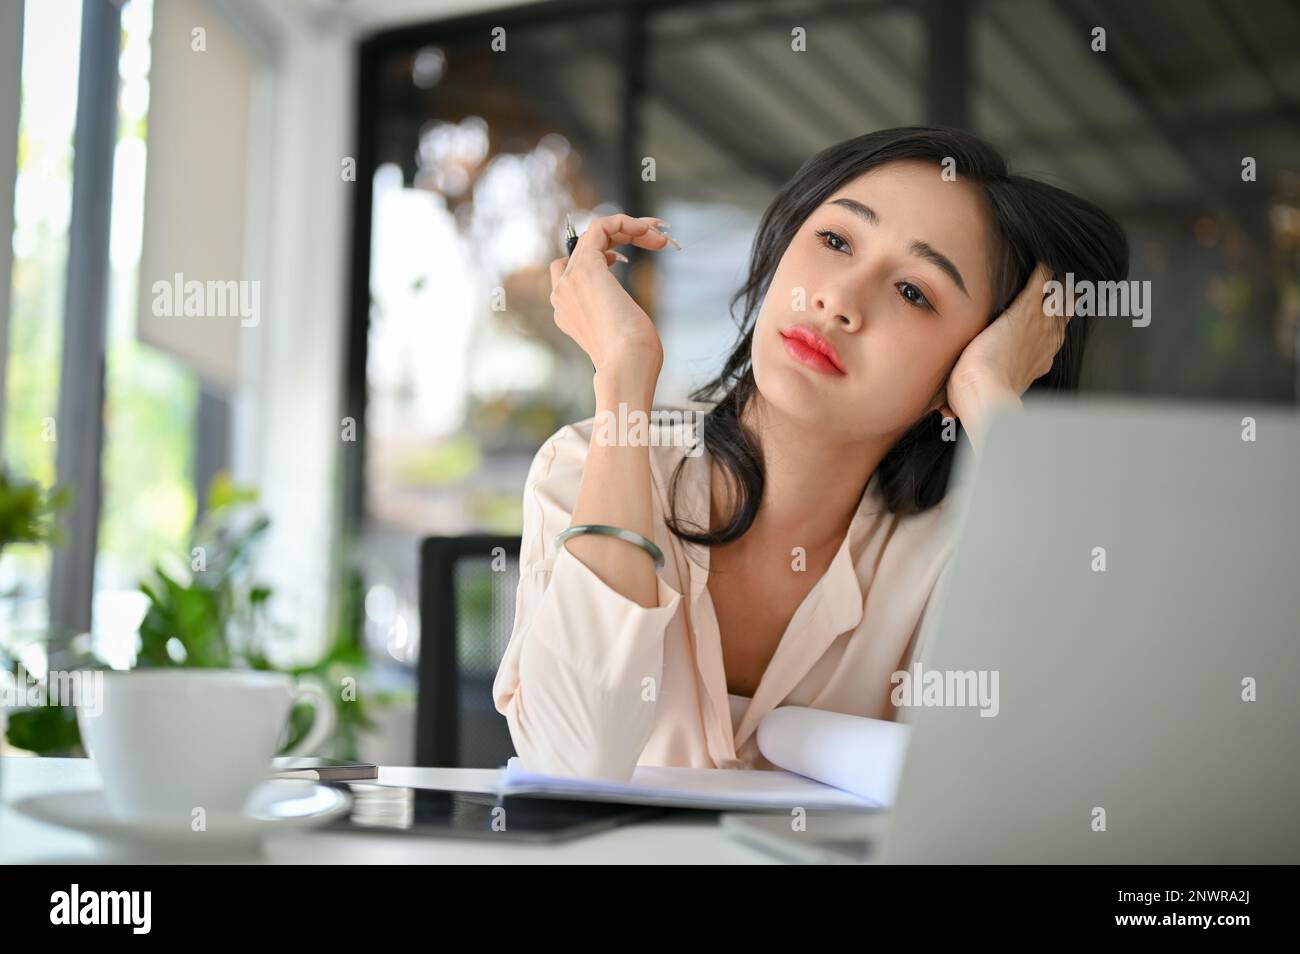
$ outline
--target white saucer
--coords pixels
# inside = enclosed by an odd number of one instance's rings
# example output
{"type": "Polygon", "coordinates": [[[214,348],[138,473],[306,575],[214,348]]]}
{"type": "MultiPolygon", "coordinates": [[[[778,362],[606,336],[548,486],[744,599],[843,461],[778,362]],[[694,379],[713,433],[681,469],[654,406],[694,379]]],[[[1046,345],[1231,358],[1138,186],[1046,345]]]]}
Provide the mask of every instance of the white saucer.
{"type": "Polygon", "coordinates": [[[234,846],[247,846],[265,835],[310,828],[324,823],[348,811],[352,798],[346,791],[299,779],[270,779],[259,786],[250,798],[246,814],[210,814],[205,820],[204,830],[194,831],[190,819],[123,819],[112,815],[102,788],[29,797],[13,803],[10,807],[35,820],[85,833],[110,842],[164,848],[184,848],[190,851],[228,851],[234,846]]]}

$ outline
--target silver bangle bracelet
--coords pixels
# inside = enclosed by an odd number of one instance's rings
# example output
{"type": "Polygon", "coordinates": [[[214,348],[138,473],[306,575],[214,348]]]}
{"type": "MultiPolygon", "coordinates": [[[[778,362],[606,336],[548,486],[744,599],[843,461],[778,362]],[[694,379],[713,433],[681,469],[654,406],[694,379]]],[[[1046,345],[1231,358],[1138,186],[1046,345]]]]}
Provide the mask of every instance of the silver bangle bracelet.
{"type": "Polygon", "coordinates": [[[638,533],[609,525],[590,524],[572,526],[558,534],[555,541],[557,549],[569,538],[584,533],[595,533],[619,538],[640,547],[650,554],[654,560],[656,570],[662,569],[665,563],[664,556],[660,548],[652,541],[638,533]]]}

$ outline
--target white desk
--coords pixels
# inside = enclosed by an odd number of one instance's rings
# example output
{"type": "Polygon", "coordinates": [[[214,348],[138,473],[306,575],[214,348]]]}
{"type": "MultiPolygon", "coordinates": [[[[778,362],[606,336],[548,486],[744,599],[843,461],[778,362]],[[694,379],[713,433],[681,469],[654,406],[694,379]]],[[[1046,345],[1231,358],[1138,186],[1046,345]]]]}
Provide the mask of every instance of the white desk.
{"type": "MultiPolygon", "coordinates": [[[[497,844],[413,836],[310,832],[273,836],[265,840],[262,857],[248,857],[249,862],[296,864],[422,864],[453,863],[476,864],[563,863],[621,864],[688,863],[777,863],[774,859],[724,834],[712,820],[645,821],[556,845],[497,844]]],[[[99,775],[90,759],[48,759],[0,757],[0,865],[27,863],[95,863],[108,860],[89,836],[37,822],[9,808],[11,802],[35,795],[98,787],[99,775]]],[[[379,785],[438,787],[463,791],[490,792],[495,770],[379,767],[379,785]]]]}

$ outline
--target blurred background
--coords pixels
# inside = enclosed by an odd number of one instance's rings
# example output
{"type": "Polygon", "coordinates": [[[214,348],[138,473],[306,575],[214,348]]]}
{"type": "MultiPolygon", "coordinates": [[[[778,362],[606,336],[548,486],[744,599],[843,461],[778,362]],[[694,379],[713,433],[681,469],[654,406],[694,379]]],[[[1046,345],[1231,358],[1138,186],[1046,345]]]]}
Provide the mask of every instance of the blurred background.
{"type": "MultiPolygon", "coordinates": [[[[0,654],[33,674],[75,658],[117,667],[238,660],[361,680],[371,706],[340,751],[405,765],[414,744],[421,623],[421,540],[519,533],[522,481],[538,445],[561,425],[592,414],[590,362],[551,322],[547,263],[558,254],[566,214],[581,231],[592,217],[620,210],[667,219],[683,252],[632,256],[616,272],[660,327],[667,357],[656,400],[675,405],[718,370],[736,331],[729,309],[762,210],[801,163],[823,147],[877,128],[918,123],[959,125],[991,140],[1018,170],[1089,197],[1121,219],[1132,241],[1131,278],[1152,282],[1152,323],[1096,322],[1082,387],[1125,394],[1296,405],[1300,302],[1300,4],[1294,0],[979,0],[555,0],[518,6],[455,0],[0,0],[0,231],[0,423],[7,480],[0,498],[0,654]],[[257,287],[258,315],[160,317],[155,283],[180,277],[257,287]]],[[[461,609],[483,615],[484,674],[502,650],[514,593],[508,582],[472,593],[461,609]]],[[[44,727],[36,751],[66,748],[57,728],[44,727]]]]}

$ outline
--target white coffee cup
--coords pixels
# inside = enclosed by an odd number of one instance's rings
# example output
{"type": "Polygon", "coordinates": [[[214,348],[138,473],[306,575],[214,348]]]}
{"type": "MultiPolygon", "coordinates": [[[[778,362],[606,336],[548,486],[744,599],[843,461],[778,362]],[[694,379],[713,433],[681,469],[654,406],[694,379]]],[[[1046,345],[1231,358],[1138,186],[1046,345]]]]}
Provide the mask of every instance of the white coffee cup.
{"type": "Polygon", "coordinates": [[[240,813],[256,785],[269,776],[292,706],[301,699],[312,702],[315,718],[305,737],[285,756],[311,756],[333,733],[337,722],[332,701],[322,686],[275,672],[164,668],[103,672],[102,698],[76,706],[83,745],[99,769],[108,806],[117,818],[192,821],[201,809],[205,815],[240,813]]]}

